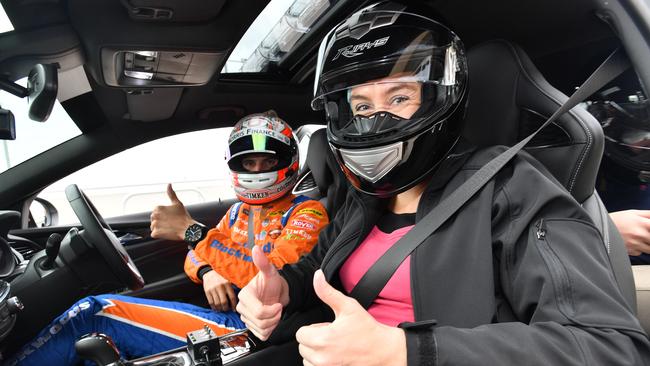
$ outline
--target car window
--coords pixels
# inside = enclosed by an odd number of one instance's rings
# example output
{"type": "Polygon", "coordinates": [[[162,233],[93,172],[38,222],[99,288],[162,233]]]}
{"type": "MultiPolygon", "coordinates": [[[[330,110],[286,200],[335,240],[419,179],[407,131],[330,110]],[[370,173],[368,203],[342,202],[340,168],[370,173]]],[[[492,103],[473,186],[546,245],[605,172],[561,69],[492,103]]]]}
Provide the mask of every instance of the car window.
{"type": "Polygon", "coordinates": [[[8,32],[14,30],[13,26],[6,13],[6,12],[1,4],[0,5],[0,33],[8,32]]]}
{"type": "MultiPolygon", "coordinates": [[[[78,171],[54,183],[41,192],[38,197],[51,203],[58,212],[58,225],[68,225],[78,222],[65,197],[65,188],[70,184],[77,184],[87,195],[104,218],[108,218],[135,213],[150,211],[157,205],[170,204],[166,194],[166,184],[171,182],[180,199],[187,205],[226,199],[231,199],[235,197],[230,181],[229,171],[224,159],[228,136],[232,128],[219,128],[176,135],[149,142],[114,155],[78,171]]],[[[42,204],[35,201],[30,209],[36,225],[41,226],[47,225],[42,204]]]]}
{"type": "MultiPolygon", "coordinates": [[[[81,134],[82,133],[57,100],[49,117],[46,122],[36,122],[29,119],[28,114],[28,103],[26,98],[20,98],[0,90],[0,107],[14,113],[16,140],[0,140],[0,172],[3,172],[41,153],[81,134]]],[[[22,86],[26,86],[27,77],[15,82],[22,86]]]]}
{"type": "Polygon", "coordinates": [[[322,0],[271,0],[251,25],[233,50],[225,64],[222,73],[263,72],[271,64],[276,64],[286,55],[292,51],[298,42],[325,13],[332,8],[336,1],[322,0]]]}

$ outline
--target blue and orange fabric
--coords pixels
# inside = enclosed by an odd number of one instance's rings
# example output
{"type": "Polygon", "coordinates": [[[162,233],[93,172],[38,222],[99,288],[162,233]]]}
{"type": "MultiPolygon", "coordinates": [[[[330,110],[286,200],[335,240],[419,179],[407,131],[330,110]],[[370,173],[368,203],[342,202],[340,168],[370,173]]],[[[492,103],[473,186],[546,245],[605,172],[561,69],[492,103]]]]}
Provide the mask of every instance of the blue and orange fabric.
{"type": "Polygon", "coordinates": [[[101,295],[81,299],[44,329],[29,343],[2,365],[37,365],[60,366],[77,364],[79,360],[74,349],[74,343],[83,335],[94,332],[99,332],[111,336],[124,359],[130,359],[152,354],[186,345],[186,333],[202,328],[206,324],[219,336],[246,327],[235,312],[219,312],[184,303],[137,298],[117,295],[101,295]]]}

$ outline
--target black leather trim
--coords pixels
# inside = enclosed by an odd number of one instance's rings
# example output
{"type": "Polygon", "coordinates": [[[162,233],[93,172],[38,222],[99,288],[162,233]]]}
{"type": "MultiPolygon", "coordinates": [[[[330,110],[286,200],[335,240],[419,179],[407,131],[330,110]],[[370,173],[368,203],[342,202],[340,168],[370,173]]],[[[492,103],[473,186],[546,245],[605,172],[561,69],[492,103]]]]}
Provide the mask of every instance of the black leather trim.
{"type": "MultiPolygon", "coordinates": [[[[522,49],[506,41],[498,40],[484,43],[473,48],[468,54],[470,82],[469,95],[465,132],[467,139],[479,146],[486,146],[498,144],[511,146],[533,131],[523,129],[521,121],[523,111],[528,110],[547,118],[569,98],[547,82],[522,49]]],[[[558,119],[557,125],[571,137],[567,143],[542,149],[528,149],[529,153],[542,162],[580,203],[593,194],[598,167],[604,146],[604,137],[599,123],[583,107],[576,107],[558,119]]]]}
{"type": "Polygon", "coordinates": [[[324,204],[330,218],[334,217],[338,208],[342,206],[347,192],[348,183],[335,158],[328,144],[326,133],[326,129],[320,129],[313,132],[310,138],[305,166],[306,165],[311,173],[320,193],[321,197],[326,197],[324,204]]]}
{"type": "MultiPolygon", "coordinates": [[[[521,48],[504,40],[494,40],[479,45],[468,51],[469,87],[469,98],[464,135],[471,142],[479,146],[502,145],[511,146],[530,134],[538,126],[524,126],[526,112],[541,116],[539,124],[552,115],[569,97],[550,85],[521,48]]],[[[530,147],[525,149],[544,165],[587,211],[604,238],[613,272],[620,289],[631,309],[636,310],[636,297],[633,277],[624,242],[609,219],[607,211],[600,201],[594,189],[604,146],[603,130],[597,120],[582,107],[578,106],[556,119],[557,131],[563,134],[556,139],[565,142],[542,147],[530,147]]],[[[545,141],[554,141],[553,131],[549,129],[550,136],[545,136],[545,141]]]]}

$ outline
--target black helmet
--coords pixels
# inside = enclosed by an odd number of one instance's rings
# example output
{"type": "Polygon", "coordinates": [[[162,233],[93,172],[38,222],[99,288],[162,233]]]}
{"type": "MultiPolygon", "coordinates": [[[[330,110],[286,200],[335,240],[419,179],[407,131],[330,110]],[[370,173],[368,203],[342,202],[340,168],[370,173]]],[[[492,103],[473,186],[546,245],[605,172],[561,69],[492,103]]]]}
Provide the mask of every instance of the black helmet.
{"type": "Polygon", "coordinates": [[[359,10],[329,32],[320,46],[312,108],[325,110],[328,122],[327,134],[330,145],[344,172],[355,188],[365,193],[384,197],[394,195],[413,187],[433,171],[450,152],[460,136],[466,97],[467,69],[464,48],[458,37],[446,27],[411,7],[392,2],[381,2],[359,10]]]}
{"type": "Polygon", "coordinates": [[[628,93],[624,96],[624,99],[611,97],[606,100],[589,102],[587,109],[601,122],[605,136],[605,155],[613,162],[619,166],[631,172],[643,182],[650,182],[650,102],[640,91],[632,94],[628,93]]]}

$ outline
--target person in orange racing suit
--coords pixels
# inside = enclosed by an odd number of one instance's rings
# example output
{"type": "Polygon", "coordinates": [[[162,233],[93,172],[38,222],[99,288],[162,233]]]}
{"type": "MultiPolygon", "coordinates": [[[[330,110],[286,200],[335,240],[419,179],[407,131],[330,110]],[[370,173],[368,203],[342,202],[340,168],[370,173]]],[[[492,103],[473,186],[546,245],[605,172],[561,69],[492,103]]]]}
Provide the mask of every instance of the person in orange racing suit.
{"type": "Polygon", "coordinates": [[[185,303],[144,299],[110,294],[83,298],[56,319],[8,361],[8,365],[22,364],[70,365],[79,361],[74,348],[75,341],[85,334],[95,332],[107,334],[112,338],[123,358],[129,359],[156,353],[185,345],[186,333],[208,325],[218,336],[246,327],[234,309],[237,300],[235,292],[246,284],[258,272],[252,261],[252,248],[258,245],[277,268],[296,261],[310,250],[317,241],[318,233],[329,221],[324,207],[317,201],[290,193],[297,180],[298,162],[298,148],[291,128],[273,112],[247,116],[238,122],[231,133],[226,154],[236,195],[241,200],[232,206],[216,227],[210,230],[192,218],[169,184],[167,192],[172,202],[171,206],[157,206],[152,213],[151,237],[185,241],[193,248],[186,257],[185,272],[195,282],[202,283],[212,310],[185,303]]]}
{"type": "Polygon", "coordinates": [[[327,221],[327,214],[319,202],[305,197],[288,194],[281,198],[261,206],[239,202],[233,205],[216,227],[208,232],[205,239],[187,254],[184,271],[193,282],[200,283],[208,268],[218,273],[239,288],[243,287],[258,272],[252,261],[252,244],[248,240],[248,227],[251,220],[253,224],[254,244],[261,247],[269,259],[278,269],[285,264],[295,262],[304,254],[310,251],[317,238],[318,233],[327,221]]]}

